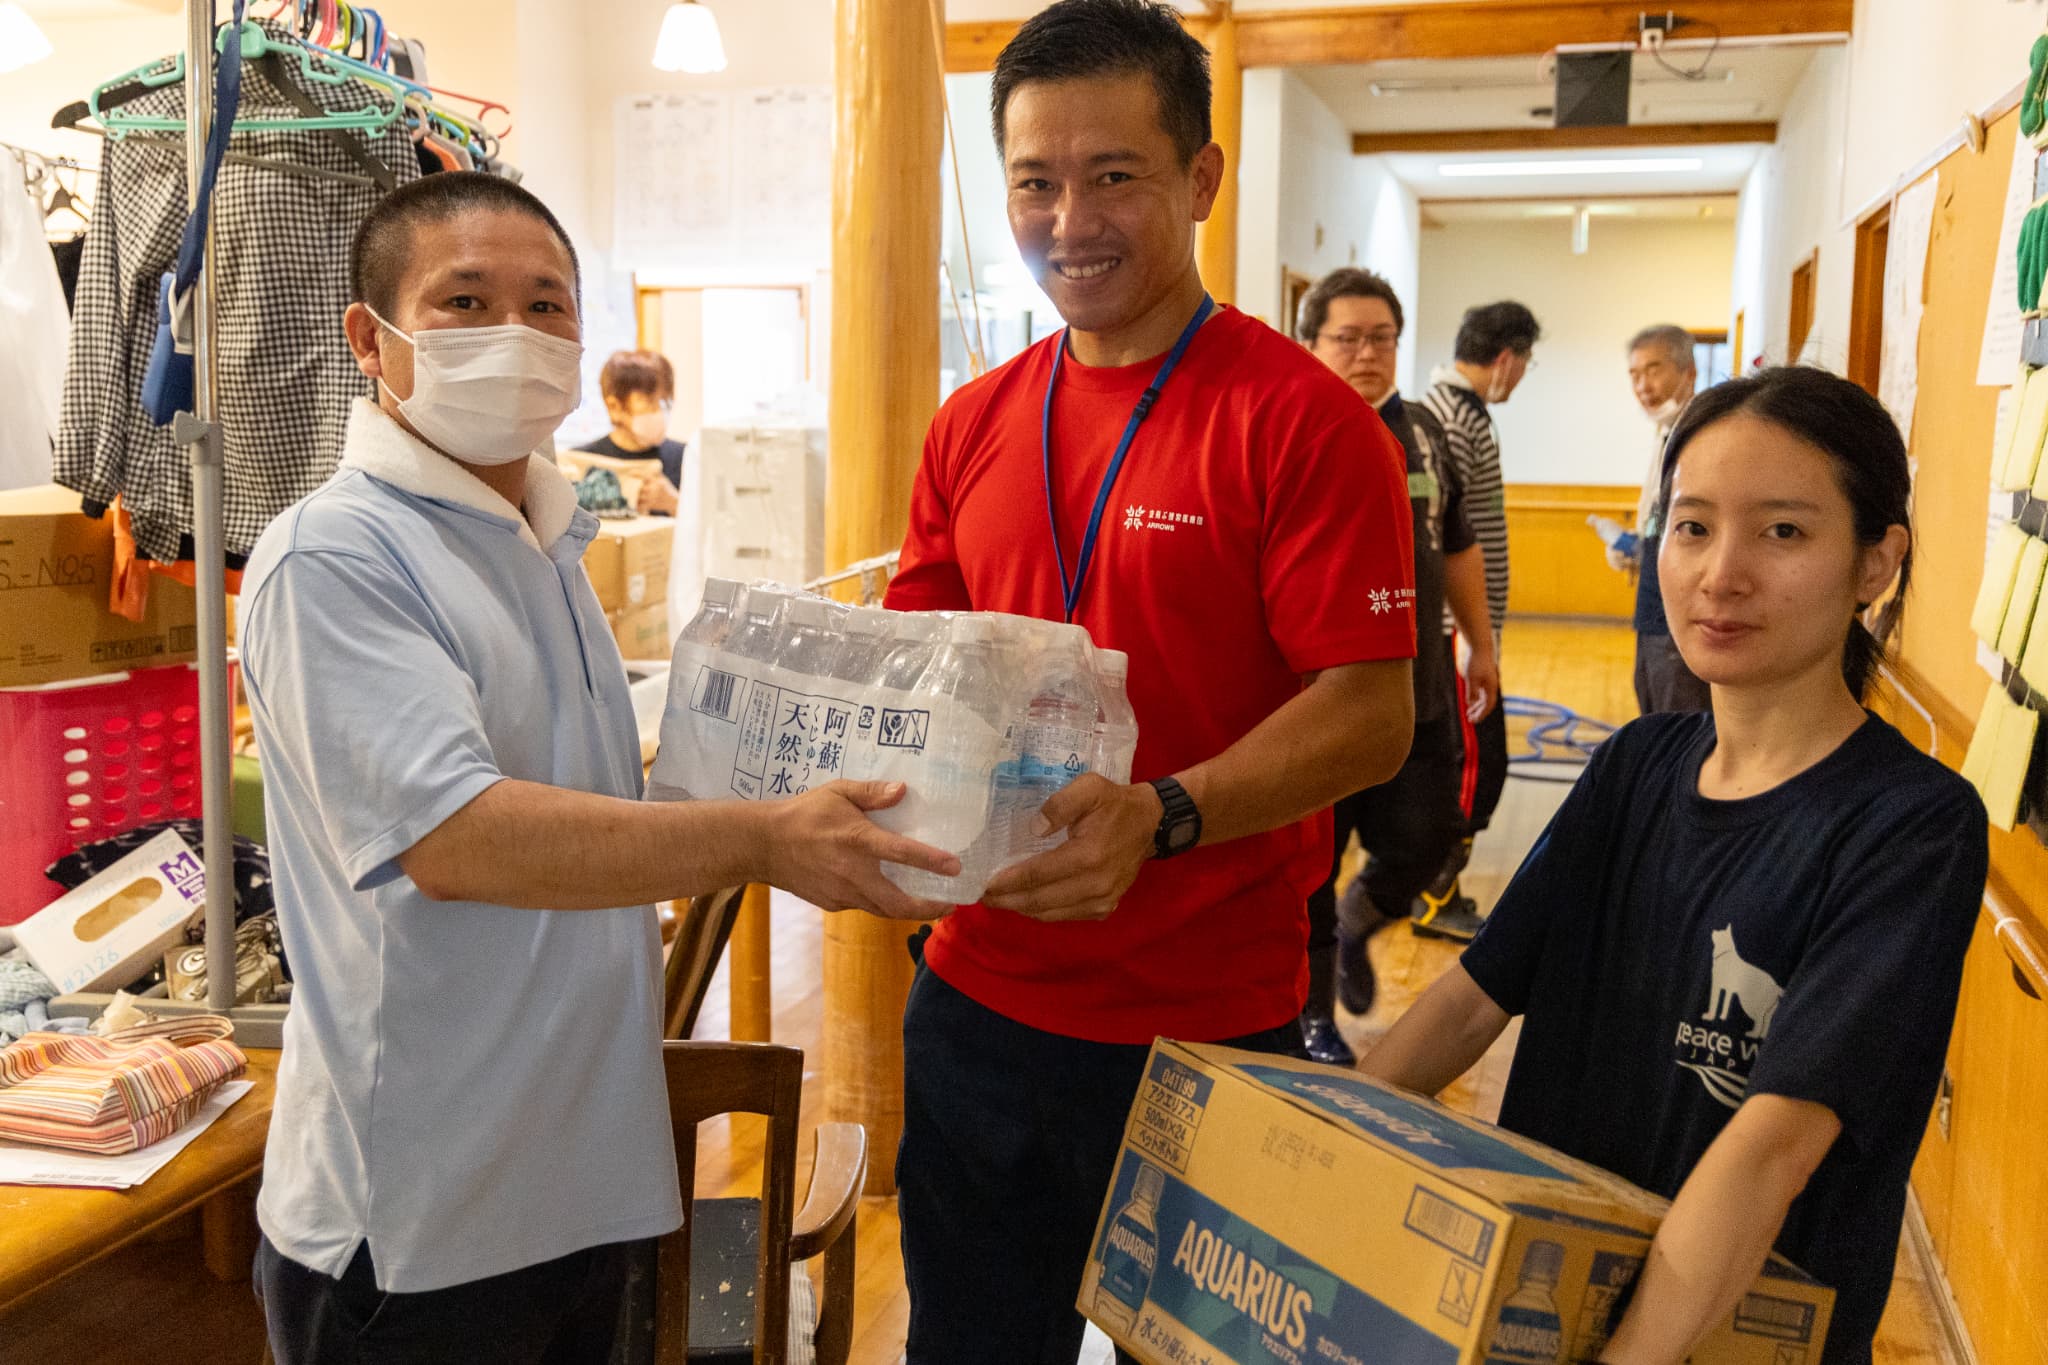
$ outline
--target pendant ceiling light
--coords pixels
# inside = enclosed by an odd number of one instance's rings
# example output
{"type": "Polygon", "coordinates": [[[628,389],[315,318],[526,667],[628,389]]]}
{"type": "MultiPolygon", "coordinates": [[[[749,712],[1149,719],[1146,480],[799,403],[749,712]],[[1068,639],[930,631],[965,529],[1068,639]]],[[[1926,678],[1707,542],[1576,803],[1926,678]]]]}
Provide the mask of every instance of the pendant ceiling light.
{"type": "Polygon", "coordinates": [[[17,3],[0,3],[0,73],[24,67],[51,55],[52,48],[47,38],[31,17],[17,3]]]}
{"type": "Polygon", "coordinates": [[[724,71],[727,61],[716,18],[712,11],[698,0],[680,0],[668,7],[659,33],[652,64],[662,71],[706,74],[724,71]]]}

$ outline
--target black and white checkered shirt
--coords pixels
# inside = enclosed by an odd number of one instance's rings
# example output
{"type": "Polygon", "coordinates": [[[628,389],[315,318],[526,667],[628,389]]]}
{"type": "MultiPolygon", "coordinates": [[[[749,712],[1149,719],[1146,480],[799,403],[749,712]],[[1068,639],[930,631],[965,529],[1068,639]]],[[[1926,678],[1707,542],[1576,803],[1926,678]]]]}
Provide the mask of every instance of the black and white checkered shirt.
{"type": "MultiPolygon", "coordinates": [[[[340,322],[349,301],[348,262],[353,233],[383,193],[372,184],[310,179],[229,160],[219,172],[213,208],[218,394],[225,446],[226,551],[245,556],[273,517],[325,481],[337,466],[351,401],[371,388],[353,361],[340,322]]],[[[173,266],[186,211],[185,153],[179,133],[170,144],[111,139],[106,144],[92,226],[85,239],[54,462],[54,478],[99,506],[123,497],[142,557],[167,563],[188,555],[193,507],[187,452],[143,414],[138,398],[156,327],[160,275],[173,266]]],[[[364,172],[327,133],[286,130],[237,132],[232,150],[360,177],[364,172]]],[[[419,177],[417,156],[402,118],[365,144],[400,183],[419,177]]],[[[296,117],[299,111],[255,66],[243,72],[241,117],[296,117]]],[[[331,111],[365,107],[387,97],[359,83],[299,82],[316,103],[331,111]]],[[[144,94],[124,107],[134,113],[182,117],[183,82],[144,94]]]]}

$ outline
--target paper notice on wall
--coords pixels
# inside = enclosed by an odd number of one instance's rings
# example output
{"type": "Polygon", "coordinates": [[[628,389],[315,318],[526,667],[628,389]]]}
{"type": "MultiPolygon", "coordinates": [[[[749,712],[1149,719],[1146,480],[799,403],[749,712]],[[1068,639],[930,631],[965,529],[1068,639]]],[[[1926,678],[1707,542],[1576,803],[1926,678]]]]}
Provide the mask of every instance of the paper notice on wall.
{"type": "Polygon", "coordinates": [[[2034,197],[2036,150],[2028,138],[2015,132],[2013,156],[2002,210],[2000,231],[1975,382],[1984,387],[2006,384],[2020,360],[2023,323],[2018,298],[2017,242],[2022,223],[2034,197]]]}
{"type": "Polygon", "coordinates": [[[1924,305],[1925,276],[1939,176],[1933,172],[1898,195],[1891,212],[1883,294],[1883,331],[1879,395],[1910,447],[1917,396],[1917,352],[1924,305]]]}
{"type": "MultiPolygon", "coordinates": [[[[2000,466],[2006,455],[2018,414],[2021,389],[2015,385],[2000,390],[1997,401],[1990,465],[1992,473],[1987,505],[1987,526],[1984,557],[1984,574],[1987,581],[1996,578],[2001,553],[2011,548],[2009,541],[2016,528],[2014,522],[2022,496],[2000,486],[2000,466]]],[[[2003,680],[2002,661],[1996,652],[1980,638],[1976,643],[1975,655],[1978,666],[1996,680],[2003,680]]]]}
{"type": "Polygon", "coordinates": [[[616,107],[614,253],[625,264],[672,255],[681,250],[723,243],[732,218],[733,106],[729,92],[623,96],[616,107]]]}

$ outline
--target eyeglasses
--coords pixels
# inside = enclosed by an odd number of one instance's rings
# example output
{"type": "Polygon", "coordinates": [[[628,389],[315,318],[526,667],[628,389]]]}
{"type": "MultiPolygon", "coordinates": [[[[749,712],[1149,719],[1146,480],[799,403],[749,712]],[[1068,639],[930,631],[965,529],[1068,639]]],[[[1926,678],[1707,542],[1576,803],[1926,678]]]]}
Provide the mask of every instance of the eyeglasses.
{"type": "Polygon", "coordinates": [[[1381,328],[1368,332],[1346,329],[1335,332],[1318,332],[1318,340],[1326,342],[1337,352],[1354,354],[1369,347],[1380,352],[1395,349],[1399,339],[1399,332],[1392,328],[1381,328]]]}

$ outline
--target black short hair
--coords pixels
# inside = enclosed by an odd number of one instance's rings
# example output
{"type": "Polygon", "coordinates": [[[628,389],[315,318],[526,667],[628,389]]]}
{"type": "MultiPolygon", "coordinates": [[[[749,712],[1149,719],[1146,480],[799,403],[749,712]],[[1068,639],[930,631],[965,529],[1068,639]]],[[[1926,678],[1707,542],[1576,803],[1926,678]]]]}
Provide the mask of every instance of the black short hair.
{"type": "Polygon", "coordinates": [[[1375,272],[1357,267],[1344,267],[1333,271],[1316,283],[1303,298],[1299,307],[1296,336],[1302,343],[1313,345],[1327,321],[1330,305],[1340,298],[1379,298],[1390,308],[1397,333],[1405,330],[1403,307],[1390,282],[1375,272]]]}
{"type": "MultiPolygon", "coordinates": [[[[1703,430],[1737,413],[1746,413],[1780,428],[1829,456],[1838,484],[1851,505],[1856,539],[1865,547],[1879,544],[1893,525],[1905,527],[1911,537],[1912,472],[1908,454],[1895,420],[1877,399],[1854,383],[1812,366],[1777,366],[1713,386],[1692,399],[1667,440],[1662,458],[1659,504],[1668,506],[1673,476],[1686,448],[1703,430]]],[[[1861,701],[1890,640],[1899,633],[1914,560],[1910,538],[1896,578],[1896,590],[1873,629],[1866,629],[1859,615],[1847,623],[1841,667],[1849,690],[1861,701]]]]}
{"type": "Polygon", "coordinates": [[[1005,148],[1005,113],[1010,96],[1022,83],[1132,74],[1149,74],[1159,97],[1160,122],[1186,166],[1211,139],[1211,86],[1208,51],[1186,29],[1176,11],[1153,0],[1059,0],[1024,23],[995,60],[990,111],[999,156],[1005,148]]]}
{"type": "Polygon", "coordinates": [[[1464,314],[1455,340],[1454,357],[1456,361],[1471,364],[1490,364],[1505,350],[1520,354],[1528,353],[1541,335],[1539,324],[1531,311],[1518,301],[1503,301],[1469,308],[1464,314]]]}
{"type": "Polygon", "coordinates": [[[544,222],[561,243],[572,264],[572,286],[580,303],[580,264],[573,244],[559,220],[534,194],[509,180],[482,172],[447,171],[424,176],[390,192],[371,211],[355,233],[350,258],[351,297],[389,320],[395,308],[397,291],[410,256],[415,225],[446,220],[471,211],[523,213],[544,222]]]}

